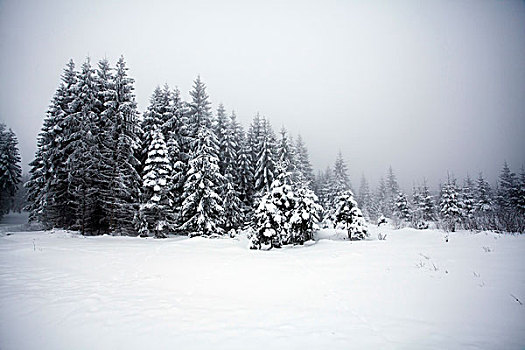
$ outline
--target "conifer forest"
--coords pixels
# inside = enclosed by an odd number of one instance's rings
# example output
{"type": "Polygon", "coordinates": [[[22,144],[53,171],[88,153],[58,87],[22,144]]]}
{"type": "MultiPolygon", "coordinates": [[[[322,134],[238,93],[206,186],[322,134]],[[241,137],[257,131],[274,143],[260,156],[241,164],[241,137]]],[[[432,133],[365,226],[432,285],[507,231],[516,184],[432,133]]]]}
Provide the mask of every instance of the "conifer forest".
{"type": "MultiPolygon", "coordinates": [[[[119,235],[166,238],[169,234],[206,237],[233,236],[240,230],[252,229],[252,248],[270,248],[290,244],[302,244],[310,239],[318,226],[343,226],[352,240],[367,237],[366,222],[375,224],[389,218],[397,228],[406,227],[425,229],[431,226],[454,232],[458,229],[522,233],[525,229],[525,170],[516,175],[504,161],[497,185],[492,187],[480,172],[474,179],[468,175],[461,181],[452,175],[437,189],[430,188],[423,179],[409,191],[399,187],[394,171],[390,166],[376,189],[371,189],[364,175],[357,189],[349,181],[349,169],[340,151],[337,155],[333,166],[315,173],[309,159],[308,147],[299,134],[295,137],[283,127],[275,133],[269,118],[257,114],[246,128],[238,122],[234,109],[228,112],[222,104],[213,109],[203,81],[197,76],[190,92],[191,100],[183,101],[179,90],[165,85],[153,90],[148,108],[141,114],[137,109],[134,92],[134,80],[129,74],[125,60],[122,56],[113,67],[105,58],[94,65],[89,58],[77,70],[72,59],[65,67],[58,87],[50,103],[38,141],[38,149],[31,165],[29,180],[25,183],[30,220],[41,223],[45,229],[57,228],[78,231],[83,235],[119,235]]],[[[4,214],[9,208],[9,198],[13,197],[21,176],[15,135],[2,126],[2,200],[4,214]]]]}

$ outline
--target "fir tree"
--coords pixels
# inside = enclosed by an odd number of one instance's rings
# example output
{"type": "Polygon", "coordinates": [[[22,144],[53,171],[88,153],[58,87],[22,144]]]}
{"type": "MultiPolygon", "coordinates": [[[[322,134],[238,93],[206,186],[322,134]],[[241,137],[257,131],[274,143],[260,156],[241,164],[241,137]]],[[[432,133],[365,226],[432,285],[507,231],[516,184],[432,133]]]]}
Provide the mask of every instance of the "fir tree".
{"type": "Polygon", "coordinates": [[[3,215],[9,213],[12,206],[13,200],[19,184],[21,180],[22,172],[20,165],[20,157],[18,149],[18,141],[15,134],[11,129],[7,130],[5,124],[0,124],[0,220],[3,215]]]}
{"type": "Polygon", "coordinates": [[[260,146],[258,156],[257,167],[254,175],[255,177],[255,190],[262,194],[270,191],[271,184],[273,183],[275,176],[275,158],[274,154],[275,146],[275,137],[269,121],[263,118],[262,124],[262,128],[260,132],[260,140],[259,144],[260,146]]]}
{"type": "Polygon", "coordinates": [[[399,192],[395,200],[395,205],[394,209],[395,209],[393,213],[397,220],[401,221],[402,222],[409,222],[410,220],[410,209],[409,207],[407,198],[405,194],[401,192],[399,192]]]}
{"type": "MultiPolygon", "coordinates": [[[[281,169],[286,172],[292,174],[293,177],[297,179],[296,169],[295,162],[295,153],[292,145],[289,139],[288,133],[284,127],[282,127],[280,133],[280,138],[277,145],[277,162],[281,164],[281,169]]],[[[276,175],[277,176],[281,175],[278,172],[276,175]]]]}
{"type": "Polygon", "coordinates": [[[47,228],[56,227],[69,228],[75,220],[75,215],[73,208],[69,205],[67,161],[71,152],[69,147],[72,119],[68,117],[75,112],[72,102],[77,94],[77,78],[78,74],[75,70],[75,63],[70,59],[62,75],[62,81],[55,94],[47,111],[42,130],[39,134],[35,159],[31,162],[30,179],[26,185],[28,193],[28,204],[27,209],[30,213],[29,217],[30,221],[39,221],[47,228]]]}
{"type": "Polygon", "coordinates": [[[229,121],[226,111],[222,103],[217,107],[217,117],[215,118],[213,128],[217,139],[218,145],[219,166],[221,174],[224,176],[229,160],[226,155],[228,144],[232,139],[227,139],[228,129],[230,128],[229,121]]]}
{"type": "Polygon", "coordinates": [[[224,210],[222,206],[223,200],[218,193],[224,182],[224,177],[220,174],[217,139],[211,127],[211,116],[208,98],[204,85],[198,76],[194,83],[193,89],[190,93],[192,100],[189,104],[189,134],[192,139],[192,152],[188,164],[188,172],[184,186],[184,190],[180,230],[188,232],[189,236],[222,234],[222,215],[224,210]]]}
{"type": "Polygon", "coordinates": [[[304,183],[304,186],[311,188],[314,178],[312,166],[310,162],[307,148],[302,138],[299,134],[296,140],[295,150],[295,164],[299,178],[298,181],[304,183]]]}
{"type": "Polygon", "coordinates": [[[289,221],[290,225],[287,240],[289,243],[302,245],[305,242],[313,239],[313,232],[318,229],[317,223],[319,220],[319,216],[322,211],[322,207],[318,203],[318,199],[312,190],[303,187],[298,189],[295,194],[294,208],[291,212],[289,221]]]}
{"type": "Polygon", "coordinates": [[[347,166],[342,156],[342,153],[339,151],[337,158],[334,165],[333,172],[334,193],[338,196],[344,192],[351,189],[351,185],[348,173],[347,166]]]}
{"type": "Polygon", "coordinates": [[[393,214],[396,210],[396,200],[399,193],[399,186],[395,175],[391,166],[389,166],[388,172],[386,180],[386,211],[385,215],[389,216],[393,214]]]}
{"type": "Polygon", "coordinates": [[[475,195],[475,208],[478,213],[487,213],[493,211],[493,205],[490,185],[484,178],[482,173],[480,171],[477,181],[475,195]]]}
{"type": "Polygon", "coordinates": [[[441,216],[444,222],[444,226],[446,230],[454,232],[456,229],[457,224],[460,219],[461,215],[459,204],[458,197],[457,189],[455,179],[448,175],[448,179],[446,184],[442,186],[440,204],[440,210],[441,216]]]}
{"type": "Polygon", "coordinates": [[[334,215],[334,222],[337,227],[341,227],[348,232],[348,238],[351,240],[362,240],[369,236],[366,223],[362,215],[361,211],[358,207],[357,203],[354,199],[353,194],[351,190],[347,190],[339,195],[336,200],[336,207],[334,215]]]}
{"type": "Polygon", "coordinates": [[[472,179],[467,175],[460,193],[460,208],[461,212],[462,224],[465,229],[471,229],[475,228],[474,215],[475,211],[474,200],[474,195],[473,191],[474,185],[472,179]]]}
{"type": "Polygon", "coordinates": [[[128,70],[122,55],[117,62],[115,74],[111,86],[113,93],[106,104],[110,104],[113,111],[111,127],[109,134],[112,147],[109,154],[114,163],[108,175],[109,183],[109,189],[106,209],[110,219],[109,228],[113,234],[124,235],[135,235],[137,231],[133,223],[133,219],[138,210],[141,184],[141,180],[138,170],[140,164],[136,154],[139,146],[137,111],[134,93],[133,79],[128,76],[128,70]]]}
{"type": "Polygon", "coordinates": [[[152,134],[152,141],[148,148],[147,158],[145,162],[143,181],[143,187],[144,191],[140,211],[141,212],[138,230],[142,236],[148,236],[153,233],[156,238],[165,238],[173,224],[172,201],[172,197],[169,186],[172,169],[168,157],[168,150],[162,133],[160,129],[155,129],[152,134]]]}
{"type": "Polygon", "coordinates": [[[99,127],[99,117],[102,106],[98,93],[98,88],[94,71],[88,58],[82,66],[82,70],[78,80],[77,89],[78,93],[72,104],[77,112],[66,116],[70,132],[70,138],[67,146],[70,153],[67,163],[67,169],[69,174],[68,189],[69,204],[75,211],[75,222],[73,228],[79,230],[83,234],[100,234],[104,224],[100,222],[104,220],[100,198],[100,177],[102,156],[99,145],[98,138],[101,131],[99,127]]]}
{"type": "Polygon", "coordinates": [[[359,194],[357,198],[357,201],[365,217],[370,219],[371,215],[372,200],[368,183],[363,173],[361,180],[359,191],[359,194]]]}
{"type": "Polygon", "coordinates": [[[421,197],[422,203],[419,205],[423,208],[422,209],[423,220],[430,221],[434,221],[435,219],[435,206],[433,197],[430,193],[429,187],[428,186],[426,180],[423,180],[423,185],[421,191],[421,197]]]}
{"type": "Polygon", "coordinates": [[[281,247],[289,232],[290,225],[289,221],[291,212],[295,205],[295,197],[291,185],[282,182],[283,176],[273,182],[269,191],[262,196],[255,212],[254,219],[255,233],[252,235],[250,249],[268,249],[281,247]]]}

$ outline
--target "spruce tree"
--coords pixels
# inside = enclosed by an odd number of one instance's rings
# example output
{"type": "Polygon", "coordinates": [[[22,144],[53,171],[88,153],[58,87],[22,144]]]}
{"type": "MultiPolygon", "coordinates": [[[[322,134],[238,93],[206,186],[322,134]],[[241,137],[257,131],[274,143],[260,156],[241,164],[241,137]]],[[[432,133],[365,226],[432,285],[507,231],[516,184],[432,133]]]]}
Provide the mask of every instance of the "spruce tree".
{"type": "Polygon", "coordinates": [[[448,179],[446,184],[442,186],[441,192],[440,207],[440,211],[442,219],[444,224],[444,228],[448,231],[454,232],[461,217],[461,215],[457,190],[456,183],[455,179],[449,175],[448,179]]]}
{"type": "Polygon", "coordinates": [[[410,221],[410,210],[408,202],[406,195],[402,192],[399,192],[395,199],[394,209],[393,213],[398,222],[398,225],[404,225],[402,224],[410,221]]]}
{"type": "Polygon", "coordinates": [[[134,218],[139,209],[141,181],[138,171],[140,163],[137,157],[137,151],[139,147],[139,129],[137,117],[138,113],[134,93],[133,79],[128,76],[128,69],[121,55],[117,63],[114,77],[111,86],[113,93],[108,102],[114,111],[110,130],[108,130],[112,148],[110,155],[113,160],[113,164],[109,174],[108,207],[107,211],[110,218],[109,232],[119,235],[135,235],[137,231],[133,223],[134,218]]]}
{"type": "Polygon", "coordinates": [[[290,222],[288,238],[287,241],[293,244],[298,244],[302,245],[305,242],[314,238],[313,235],[314,231],[318,229],[317,223],[319,220],[320,215],[322,211],[322,207],[318,203],[318,199],[312,190],[303,187],[297,189],[295,192],[295,196],[294,207],[290,214],[289,224],[290,222]]]}
{"type": "Polygon", "coordinates": [[[78,93],[72,103],[73,107],[77,112],[66,116],[70,133],[67,147],[70,153],[67,163],[68,179],[68,203],[75,212],[75,221],[73,228],[78,230],[83,234],[100,234],[101,222],[104,218],[100,201],[100,178],[102,159],[98,141],[101,132],[98,122],[98,118],[102,105],[99,98],[95,73],[88,58],[82,66],[77,85],[78,93]]]}
{"type": "Polygon", "coordinates": [[[142,236],[153,234],[157,238],[165,238],[172,227],[174,222],[173,213],[171,209],[173,200],[169,185],[172,169],[169,159],[167,146],[164,140],[164,136],[159,128],[152,132],[152,141],[148,148],[148,152],[144,169],[142,203],[140,209],[141,214],[140,217],[143,222],[139,222],[139,226],[138,230],[142,236]],[[147,230],[143,228],[147,226],[147,230]]]}
{"type": "Polygon", "coordinates": [[[16,191],[21,180],[22,172],[20,165],[20,157],[18,149],[18,141],[15,134],[11,129],[7,130],[5,124],[0,124],[0,220],[3,215],[9,213],[16,191]]]}
{"type": "Polygon", "coordinates": [[[351,190],[348,190],[343,192],[337,197],[334,215],[333,219],[336,227],[340,227],[346,230],[348,234],[348,238],[351,240],[361,240],[368,237],[368,231],[365,219],[364,219],[351,190]]]}
{"type": "Polygon", "coordinates": [[[75,219],[75,213],[69,203],[68,187],[69,175],[67,168],[67,161],[72,150],[69,146],[72,120],[69,116],[76,112],[72,103],[77,94],[77,79],[78,74],[75,70],[75,63],[71,59],[66,66],[62,75],[62,80],[52,100],[45,117],[42,129],[38,138],[35,159],[31,162],[30,179],[26,185],[28,193],[28,205],[26,209],[30,212],[29,221],[39,221],[47,228],[57,227],[64,228],[70,228],[75,219]]]}
{"type": "Polygon", "coordinates": [[[261,131],[260,132],[259,150],[256,170],[254,175],[255,177],[255,190],[261,194],[270,192],[270,188],[275,178],[275,157],[274,152],[276,143],[274,134],[269,121],[263,118],[261,131]]]}
{"type": "Polygon", "coordinates": [[[385,215],[389,216],[396,211],[396,200],[399,193],[399,186],[395,175],[393,171],[392,166],[389,166],[388,172],[386,180],[386,211],[385,215]]]}
{"type": "Polygon", "coordinates": [[[295,165],[298,173],[300,177],[297,181],[305,183],[303,187],[307,187],[311,188],[314,178],[312,166],[309,159],[309,154],[306,145],[302,139],[301,135],[298,135],[296,141],[295,150],[295,165]]]}
{"type": "Polygon", "coordinates": [[[227,141],[227,134],[230,127],[229,123],[229,119],[227,115],[223,104],[221,102],[217,109],[217,115],[214,120],[213,127],[217,140],[218,145],[219,167],[221,173],[224,177],[226,168],[228,165],[228,161],[226,153],[228,145],[227,144],[231,139],[227,141]]]}
{"type": "MultiPolygon", "coordinates": [[[[297,170],[295,162],[295,154],[293,146],[290,142],[287,130],[283,126],[280,132],[280,136],[279,140],[277,144],[277,150],[276,154],[277,162],[281,165],[280,168],[285,172],[291,174],[294,179],[299,180],[298,177],[297,170]]],[[[277,176],[281,175],[278,172],[276,175],[277,176]]]]}
{"type": "Polygon", "coordinates": [[[184,187],[181,221],[180,230],[187,232],[190,236],[201,235],[207,236],[224,233],[221,228],[223,211],[223,199],[218,194],[224,183],[224,178],[220,173],[217,140],[212,128],[211,119],[210,105],[204,84],[198,76],[190,93],[192,100],[189,104],[188,127],[188,133],[191,138],[191,153],[188,165],[188,171],[184,187]]]}
{"type": "Polygon", "coordinates": [[[420,204],[422,208],[423,219],[427,221],[433,221],[436,219],[435,215],[435,211],[436,211],[433,197],[430,193],[430,191],[428,186],[426,180],[423,180],[423,185],[421,191],[421,195],[422,203],[420,204]]]}
{"type": "Polygon", "coordinates": [[[255,211],[254,218],[254,223],[255,231],[251,238],[250,249],[265,249],[280,248],[287,239],[290,226],[290,221],[291,212],[295,205],[295,197],[291,185],[286,183],[284,179],[288,175],[284,174],[273,182],[269,191],[262,196],[255,211]]]}
{"type": "Polygon", "coordinates": [[[363,173],[361,179],[361,180],[358,197],[357,196],[357,201],[361,209],[364,216],[369,219],[371,218],[372,206],[372,200],[369,185],[363,173]]]}
{"type": "Polygon", "coordinates": [[[462,224],[463,227],[470,230],[475,228],[475,223],[474,216],[475,210],[474,199],[474,195],[473,191],[474,185],[472,180],[468,174],[465,180],[464,179],[464,184],[461,190],[459,195],[460,199],[460,205],[462,224]]]}

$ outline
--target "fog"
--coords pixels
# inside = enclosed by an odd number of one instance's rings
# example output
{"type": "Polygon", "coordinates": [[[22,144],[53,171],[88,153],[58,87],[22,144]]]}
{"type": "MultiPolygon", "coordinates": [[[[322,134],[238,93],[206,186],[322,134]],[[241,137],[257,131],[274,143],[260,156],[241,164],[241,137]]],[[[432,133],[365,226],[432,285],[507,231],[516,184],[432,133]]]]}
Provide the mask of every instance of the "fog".
{"type": "Polygon", "coordinates": [[[481,170],[494,183],[505,159],[516,172],[525,164],[525,1],[263,1],[209,1],[181,2],[53,1],[0,1],[0,120],[13,129],[19,138],[25,172],[36,150],[36,139],[49,102],[59,83],[61,71],[71,57],[79,66],[88,55],[94,62],[106,56],[114,64],[123,53],[135,82],[139,111],[144,111],[155,85],[167,83],[173,87],[178,86],[186,99],[193,80],[199,74],[206,83],[214,110],[221,101],[228,110],[234,109],[246,128],[257,111],[269,118],[276,132],[284,125],[294,135],[300,133],[307,144],[315,170],[332,165],[340,149],[348,165],[355,189],[363,172],[374,188],[390,164],[405,190],[425,176],[434,187],[451,172],[461,179],[469,172],[474,177],[481,170]]]}

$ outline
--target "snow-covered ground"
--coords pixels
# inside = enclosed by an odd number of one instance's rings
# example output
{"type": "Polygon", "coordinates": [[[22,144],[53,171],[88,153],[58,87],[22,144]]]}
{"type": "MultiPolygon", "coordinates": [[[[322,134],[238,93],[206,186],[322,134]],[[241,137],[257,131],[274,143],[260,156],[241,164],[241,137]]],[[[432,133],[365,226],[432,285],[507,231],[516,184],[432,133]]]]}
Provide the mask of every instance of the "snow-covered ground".
{"type": "Polygon", "coordinates": [[[441,231],[392,230],[383,228],[379,231],[388,235],[385,241],[376,240],[378,229],[371,226],[371,240],[355,242],[341,241],[335,231],[321,231],[316,244],[270,251],[251,251],[244,236],[236,239],[172,238],[162,240],[121,237],[84,237],[66,231],[44,232],[16,232],[18,225],[0,227],[0,349],[356,349],[523,349],[525,345],[525,307],[516,298],[525,303],[525,235],[519,236],[461,232],[450,234],[448,243],[441,231]]]}

